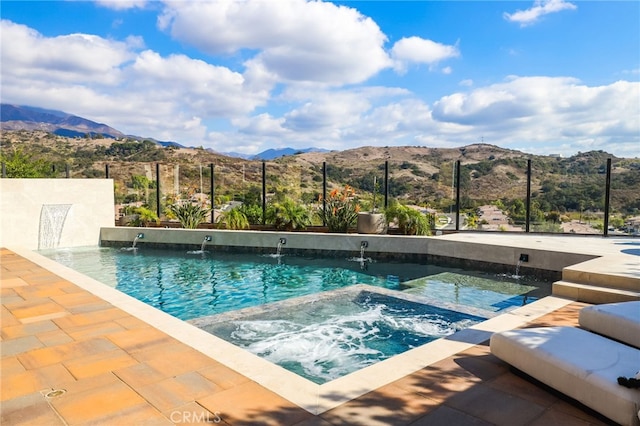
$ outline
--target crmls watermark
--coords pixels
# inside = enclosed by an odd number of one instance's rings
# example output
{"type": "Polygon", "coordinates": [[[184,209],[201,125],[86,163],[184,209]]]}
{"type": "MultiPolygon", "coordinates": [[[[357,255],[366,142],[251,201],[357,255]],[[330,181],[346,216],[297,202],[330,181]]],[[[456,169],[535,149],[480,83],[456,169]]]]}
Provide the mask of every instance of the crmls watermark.
{"type": "Polygon", "coordinates": [[[174,423],[220,423],[222,420],[220,416],[220,412],[213,412],[213,414],[206,412],[175,411],[170,413],[170,420],[174,423]]]}

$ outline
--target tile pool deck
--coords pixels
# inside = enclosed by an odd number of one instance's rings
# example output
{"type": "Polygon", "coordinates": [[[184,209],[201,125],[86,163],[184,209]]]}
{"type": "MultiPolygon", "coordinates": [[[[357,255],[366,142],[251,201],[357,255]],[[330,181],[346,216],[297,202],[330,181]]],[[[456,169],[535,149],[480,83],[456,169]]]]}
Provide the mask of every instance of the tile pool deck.
{"type": "MultiPolygon", "coordinates": [[[[467,344],[464,349],[315,415],[284,397],[176,338],[90,291],[31,260],[25,253],[4,249],[0,253],[2,298],[0,346],[2,352],[0,405],[2,425],[27,424],[47,425],[80,424],[172,424],[176,423],[306,425],[359,424],[367,425],[440,424],[524,424],[531,425],[562,424],[607,424],[607,420],[552,391],[514,374],[507,365],[490,354],[486,339],[478,344],[467,344]]],[[[585,304],[555,299],[551,312],[535,315],[520,325],[577,324],[577,312],[585,304]]],[[[633,275],[638,277],[635,260],[629,264],[633,275]]],[[[341,401],[340,390],[336,388],[335,400],[341,401]]]]}

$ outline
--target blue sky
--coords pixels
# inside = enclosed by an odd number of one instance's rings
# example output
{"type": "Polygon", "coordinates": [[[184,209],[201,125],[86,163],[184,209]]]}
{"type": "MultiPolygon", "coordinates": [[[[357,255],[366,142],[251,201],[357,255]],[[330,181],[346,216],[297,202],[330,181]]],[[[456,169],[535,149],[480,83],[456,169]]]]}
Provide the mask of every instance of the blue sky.
{"type": "Polygon", "coordinates": [[[279,147],[345,149],[363,146],[410,146],[456,147],[483,142],[530,153],[572,155],[580,151],[603,150],[622,157],[640,157],[640,2],[543,0],[510,2],[494,1],[371,1],[309,2],[304,0],[144,1],[1,1],[1,102],[55,109],[102,122],[128,134],[248,154],[279,147]]]}

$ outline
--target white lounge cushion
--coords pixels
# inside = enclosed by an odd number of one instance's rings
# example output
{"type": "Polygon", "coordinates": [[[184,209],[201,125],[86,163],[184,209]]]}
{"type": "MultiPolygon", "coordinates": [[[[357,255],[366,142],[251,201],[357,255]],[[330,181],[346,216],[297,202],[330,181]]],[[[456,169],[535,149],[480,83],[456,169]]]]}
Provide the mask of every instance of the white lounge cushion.
{"type": "Polygon", "coordinates": [[[640,350],[581,329],[570,327],[541,327],[500,332],[492,335],[490,342],[491,353],[529,375],[591,408],[614,421],[624,425],[640,425],[640,421],[637,414],[640,409],[640,390],[626,388],[616,383],[619,376],[632,377],[640,367],[640,350]]]}
{"type": "Polygon", "coordinates": [[[640,301],[625,302],[597,305],[586,307],[580,310],[579,317],[579,323],[581,327],[634,346],[640,349],[640,301]]]}

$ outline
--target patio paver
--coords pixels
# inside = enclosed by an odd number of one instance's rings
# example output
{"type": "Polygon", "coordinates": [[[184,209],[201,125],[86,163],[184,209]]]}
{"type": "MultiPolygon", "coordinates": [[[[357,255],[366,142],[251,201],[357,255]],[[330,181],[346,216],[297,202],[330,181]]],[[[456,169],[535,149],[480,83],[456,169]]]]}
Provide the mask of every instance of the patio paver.
{"type": "MultiPolygon", "coordinates": [[[[606,424],[606,419],[538,384],[513,373],[506,364],[494,357],[486,344],[475,346],[316,416],[311,414],[277,394],[109,303],[6,249],[0,251],[2,299],[0,422],[4,425],[128,424],[271,424],[275,425],[402,424],[528,424],[606,424]]],[[[578,311],[585,304],[573,303],[564,308],[540,318],[530,325],[576,324],[578,311]]]]}

